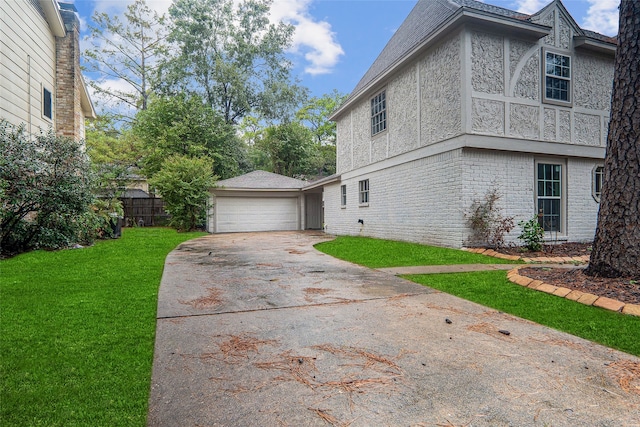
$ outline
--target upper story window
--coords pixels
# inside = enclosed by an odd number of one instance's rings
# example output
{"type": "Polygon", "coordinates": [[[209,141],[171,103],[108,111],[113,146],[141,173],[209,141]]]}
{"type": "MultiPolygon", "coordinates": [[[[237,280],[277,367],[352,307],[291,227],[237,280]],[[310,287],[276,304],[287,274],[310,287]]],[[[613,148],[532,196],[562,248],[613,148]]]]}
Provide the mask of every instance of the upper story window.
{"type": "Polygon", "coordinates": [[[362,205],[367,205],[369,202],[369,180],[367,179],[359,181],[359,204],[362,205]]]}
{"type": "Polygon", "coordinates": [[[341,185],[341,207],[345,207],[347,203],[347,198],[346,185],[341,185]]]}
{"type": "Polygon", "coordinates": [[[53,107],[52,92],[47,89],[43,87],[43,92],[42,100],[43,104],[42,111],[43,116],[51,121],[53,118],[53,107]]]}
{"type": "Polygon", "coordinates": [[[592,187],[592,195],[595,200],[599,203],[600,202],[604,173],[604,167],[600,165],[593,168],[592,187]]]}
{"type": "Polygon", "coordinates": [[[571,57],[547,51],[545,51],[545,69],[544,100],[547,101],[565,103],[571,103],[571,57]]]}
{"type": "Polygon", "coordinates": [[[371,136],[375,135],[387,129],[386,112],[386,95],[384,90],[377,95],[371,99],[371,136]]]}

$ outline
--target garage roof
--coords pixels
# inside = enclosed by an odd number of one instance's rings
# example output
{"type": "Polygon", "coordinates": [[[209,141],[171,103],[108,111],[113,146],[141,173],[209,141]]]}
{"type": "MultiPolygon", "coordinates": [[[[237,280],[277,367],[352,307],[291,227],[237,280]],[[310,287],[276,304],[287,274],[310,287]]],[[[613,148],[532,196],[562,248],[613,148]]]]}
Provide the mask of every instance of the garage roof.
{"type": "Polygon", "coordinates": [[[307,182],[297,179],[269,172],[258,170],[236,177],[217,182],[217,188],[232,189],[260,189],[281,190],[300,189],[307,184],[307,182]]]}

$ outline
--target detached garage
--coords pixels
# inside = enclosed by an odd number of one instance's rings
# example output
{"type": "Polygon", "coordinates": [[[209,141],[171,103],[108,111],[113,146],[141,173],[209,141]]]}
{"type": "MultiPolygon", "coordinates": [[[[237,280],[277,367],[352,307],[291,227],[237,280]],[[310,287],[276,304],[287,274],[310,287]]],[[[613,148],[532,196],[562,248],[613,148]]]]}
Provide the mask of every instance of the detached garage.
{"type": "Polygon", "coordinates": [[[212,233],[233,232],[300,230],[310,228],[321,228],[321,220],[316,224],[310,224],[308,218],[321,218],[321,192],[303,193],[302,188],[308,183],[304,181],[264,171],[255,171],[244,175],[218,182],[216,187],[211,190],[208,224],[207,230],[212,233]],[[305,214],[306,208],[313,209],[313,215],[305,214]]]}

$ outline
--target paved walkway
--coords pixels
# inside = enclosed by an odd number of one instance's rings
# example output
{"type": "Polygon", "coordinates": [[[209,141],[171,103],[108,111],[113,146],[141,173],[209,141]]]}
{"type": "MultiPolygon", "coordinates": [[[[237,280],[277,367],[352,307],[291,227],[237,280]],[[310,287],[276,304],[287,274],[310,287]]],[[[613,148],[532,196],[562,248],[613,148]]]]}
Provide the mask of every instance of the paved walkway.
{"type": "Polygon", "coordinates": [[[344,262],[316,251],[312,245],[327,238],[321,234],[285,232],[212,235],[184,243],[167,257],[160,289],[148,426],[214,426],[431,426],[442,425],[507,426],[566,426],[589,425],[636,426],[640,418],[640,396],[631,389],[637,385],[627,372],[640,364],[640,359],[419,285],[393,275],[344,262]]]}

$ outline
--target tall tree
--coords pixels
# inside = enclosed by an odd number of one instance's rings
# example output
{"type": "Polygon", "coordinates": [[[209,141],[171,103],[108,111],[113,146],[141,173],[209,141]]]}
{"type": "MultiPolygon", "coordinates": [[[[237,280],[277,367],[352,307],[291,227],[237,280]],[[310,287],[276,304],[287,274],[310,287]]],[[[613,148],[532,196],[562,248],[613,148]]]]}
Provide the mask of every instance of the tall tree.
{"type": "Polygon", "coordinates": [[[636,0],[621,0],[618,45],[616,53],[611,113],[604,170],[604,180],[598,217],[598,223],[590,263],[586,271],[588,275],[596,275],[606,277],[640,277],[640,42],[640,2],[636,0]]]}
{"type": "Polygon", "coordinates": [[[100,197],[115,198],[121,196],[130,180],[131,175],[138,172],[137,164],[141,158],[141,151],[139,145],[129,130],[124,130],[115,123],[117,119],[110,115],[102,115],[87,124],[86,139],[85,138],[86,151],[91,161],[95,177],[95,191],[100,197]]]}
{"type": "Polygon", "coordinates": [[[325,94],[321,97],[314,97],[308,100],[300,110],[296,114],[296,118],[309,127],[315,137],[316,149],[316,161],[317,169],[315,173],[316,177],[332,175],[336,170],[336,123],[329,120],[330,115],[340,106],[347,96],[334,89],[331,93],[325,94]]]}
{"type": "Polygon", "coordinates": [[[322,97],[313,97],[307,101],[301,109],[296,114],[296,118],[306,124],[311,129],[315,136],[317,143],[322,144],[331,144],[335,145],[336,139],[336,123],[329,120],[329,117],[342,103],[346,99],[347,95],[339,93],[335,88],[332,93],[323,95],[322,97]]]}
{"type": "Polygon", "coordinates": [[[87,71],[99,73],[100,79],[89,82],[96,92],[132,112],[131,116],[124,113],[125,118],[131,118],[135,111],[146,109],[150,96],[156,85],[156,72],[159,60],[167,53],[165,18],[150,9],[144,0],[138,0],[128,6],[124,14],[124,22],[117,16],[111,16],[106,13],[95,13],[92,18],[95,25],[89,27],[90,34],[87,38],[92,46],[84,51],[85,66],[87,71]],[[109,83],[114,81],[125,84],[125,88],[110,87],[109,83]]]}
{"type": "Polygon", "coordinates": [[[163,90],[167,93],[191,92],[202,96],[211,108],[220,113],[226,122],[235,124],[244,116],[256,110],[261,117],[271,118],[289,110],[287,106],[298,102],[304,91],[293,83],[290,74],[291,64],[283,52],[290,44],[294,26],[281,23],[276,25],[269,22],[270,0],[175,0],[169,11],[172,21],[170,39],[178,49],[179,55],[165,62],[162,67],[163,90]]]}
{"type": "Polygon", "coordinates": [[[237,175],[243,168],[246,156],[243,147],[232,126],[224,121],[222,117],[205,104],[198,96],[179,95],[179,96],[154,99],[149,105],[147,110],[139,112],[132,129],[134,136],[139,140],[143,153],[141,162],[144,174],[150,178],[160,170],[165,159],[173,154],[193,158],[207,156],[214,160],[214,173],[223,179],[237,175]]]}
{"type": "Polygon", "coordinates": [[[299,177],[314,171],[317,167],[317,155],[313,141],[313,137],[310,130],[298,122],[293,122],[271,126],[265,130],[264,138],[257,143],[260,150],[265,153],[269,160],[272,172],[292,177],[299,177]]]}

